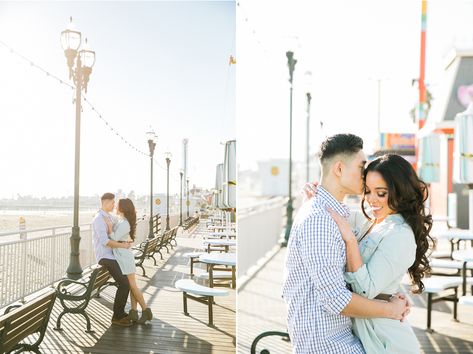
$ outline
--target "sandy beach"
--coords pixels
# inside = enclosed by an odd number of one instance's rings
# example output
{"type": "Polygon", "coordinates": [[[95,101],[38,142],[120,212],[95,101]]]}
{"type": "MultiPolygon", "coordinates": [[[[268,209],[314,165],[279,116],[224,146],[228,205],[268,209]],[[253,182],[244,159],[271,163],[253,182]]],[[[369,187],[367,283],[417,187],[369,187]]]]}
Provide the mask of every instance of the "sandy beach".
{"type": "MultiPolygon", "coordinates": [[[[73,217],[72,213],[61,213],[57,212],[51,213],[46,212],[40,213],[30,213],[18,211],[9,211],[8,214],[4,213],[0,213],[0,233],[12,231],[17,231],[19,228],[19,221],[20,217],[24,217],[26,224],[26,229],[36,229],[41,228],[72,225],[73,221],[73,217]]],[[[79,213],[79,224],[84,224],[91,223],[96,212],[88,211],[79,213]]]]}

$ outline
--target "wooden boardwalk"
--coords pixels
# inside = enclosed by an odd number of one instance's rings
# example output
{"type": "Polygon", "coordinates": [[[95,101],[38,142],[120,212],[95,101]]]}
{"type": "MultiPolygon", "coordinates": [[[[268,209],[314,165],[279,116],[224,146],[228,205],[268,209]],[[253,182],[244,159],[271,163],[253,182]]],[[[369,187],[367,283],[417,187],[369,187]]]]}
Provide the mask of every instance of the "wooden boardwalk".
{"type": "MultiPolygon", "coordinates": [[[[286,332],[285,320],[286,316],[286,308],[281,296],[282,291],[283,269],[286,249],[282,248],[274,255],[252,279],[239,289],[238,298],[238,323],[243,324],[238,326],[238,353],[245,354],[249,353],[252,341],[260,333],[272,330],[286,332]]],[[[432,334],[425,332],[426,322],[426,295],[414,296],[410,295],[409,297],[414,306],[408,318],[421,345],[421,352],[426,354],[435,353],[473,353],[473,307],[459,305],[458,310],[459,322],[452,322],[452,303],[446,302],[440,302],[433,305],[432,328],[436,331],[432,334]]],[[[270,337],[262,340],[258,346],[259,350],[266,348],[272,353],[292,353],[290,344],[276,337],[270,337]]]]}
{"type": "MultiPolygon", "coordinates": [[[[61,310],[60,303],[56,302],[46,335],[39,349],[44,353],[235,353],[235,291],[231,289],[229,297],[218,297],[214,306],[214,328],[207,325],[208,317],[207,306],[193,301],[188,301],[189,318],[183,314],[182,292],[176,290],[173,285],[178,279],[188,278],[189,270],[188,259],[183,256],[184,253],[195,251],[201,244],[201,231],[204,225],[200,224],[193,233],[180,235],[177,239],[178,246],[168,254],[164,253],[164,260],[158,262],[158,266],[154,267],[152,260],[145,261],[145,267],[148,278],[137,275],[137,281],[144,294],[145,299],[151,308],[155,317],[148,325],[137,325],[127,328],[111,326],[114,287],[107,288],[100,299],[93,299],[89,304],[87,311],[91,318],[93,334],[85,333],[85,320],[79,315],[65,315],[60,326],[65,329],[61,332],[54,330],[56,319],[61,310]]],[[[142,271],[137,269],[138,274],[142,271]]]]}

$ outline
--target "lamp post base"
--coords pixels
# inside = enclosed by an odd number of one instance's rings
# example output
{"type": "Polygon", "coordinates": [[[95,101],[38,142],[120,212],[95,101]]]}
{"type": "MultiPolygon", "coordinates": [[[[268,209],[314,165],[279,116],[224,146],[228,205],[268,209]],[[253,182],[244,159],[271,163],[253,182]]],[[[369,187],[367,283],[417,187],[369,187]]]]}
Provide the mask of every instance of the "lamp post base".
{"type": "Polygon", "coordinates": [[[293,221],[292,215],[294,210],[292,204],[292,200],[288,200],[287,211],[286,213],[287,215],[287,220],[285,232],[285,236],[284,240],[281,245],[284,247],[286,247],[288,243],[290,234],[291,232],[293,221]]]}
{"type": "Polygon", "coordinates": [[[72,233],[70,239],[71,251],[70,256],[70,260],[69,265],[67,269],[67,277],[71,279],[79,279],[82,275],[82,269],[80,263],[79,254],[80,254],[79,250],[80,240],[81,240],[80,233],[80,227],[72,227],[72,233]]]}
{"type": "Polygon", "coordinates": [[[149,230],[148,239],[153,239],[154,237],[153,222],[153,218],[152,215],[149,223],[149,230]]]}

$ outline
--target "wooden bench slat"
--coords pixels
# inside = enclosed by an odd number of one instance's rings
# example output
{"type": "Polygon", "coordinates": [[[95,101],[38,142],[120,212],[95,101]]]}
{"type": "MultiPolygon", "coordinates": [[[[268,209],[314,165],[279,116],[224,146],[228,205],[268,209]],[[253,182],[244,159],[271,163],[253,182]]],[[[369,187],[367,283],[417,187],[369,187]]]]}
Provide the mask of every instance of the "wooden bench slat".
{"type": "Polygon", "coordinates": [[[24,315],[18,317],[16,316],[12,316],[10,321],[9,332],[16,330],[16,328],[21,327],[21,325],[27,322],[32,318],[42,314],[48,309],[49,305],[49,303],[44,303],[37,307],[28,307],[32,310],[30,312],[24,313],[24,315]]]}
{"type": "Polygon", "coordinates": [[[16,346],[24,339],[30,335],[37,332],[40,334],[39,340],[35,344],[36,349],[42,341],[56,297],[56,292],[52,292],[44,294],[28,303],[0,317],[1,338],[0,349],[3,353],[11,350],[16,346]]]}
{"type": "Polygon", "coordinates": [[[94,285],[93,290],[95,290],[99,288],[106,283],[108,282],[111,277],[111,276],[108,271],[104,268],[102,267],[97,277],[94,285]]]}
{"type": "Polygon", "coordinates": [[[13,347],[27,337],[32,334],[39,331],[44,323],[44,317],[43,317],[45,313],[42,313],[40,317],[36,316],[27,322],[24,323],[22,327],[17,327],[22,329],[14,332],[13,333],[9,331],[7,339],[5,345],[7,347],[13,347]]]}
{"type": "MultiPolygon", "coordinates": [[[[11,318],[9,319],[23,317],[24,315],[29,313],[33,311],[34,309],[29,306],[24,305],[11,311],[7,314],[0,316],[0,321],[4,318],[11,318]]],[[[39,307],[43,305],[47,306],[49,304],[54,293],[49,293],[46,295],[44,295],[35,299],[28,303],[26,304],[35,304],[35,308],[39,307]]]]}

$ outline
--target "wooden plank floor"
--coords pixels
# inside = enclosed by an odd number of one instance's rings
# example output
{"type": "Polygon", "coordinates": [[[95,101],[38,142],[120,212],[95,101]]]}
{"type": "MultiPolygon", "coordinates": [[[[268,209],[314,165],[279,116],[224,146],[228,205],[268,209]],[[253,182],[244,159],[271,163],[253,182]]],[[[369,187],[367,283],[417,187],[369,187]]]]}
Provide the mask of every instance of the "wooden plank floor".
{"type": "MultiPolygon", "coordinates": [[[[137,274],[137,281],[144,294],[145,300],[151,308],[155,317],[148,325],[137,325],[127,328],[111,326],[111,322],[114,292],[116,288],[112,287],[104,291],[102,298],[92,300],[89,304],[87,311],[91,319],[94,334],[85,333],[85,320],[79,315],[64,315],[61,326],[65,330],[61,332],[53,330],[57,317],[61,310],[59,302],[55,305],[45,338],[39,349],[44,353],[234,353],[236,340],[235,335],[235,291],[231,288],[229,296],[216,298],[214,308],[214,328],[209,327],[207,306],[194,301],[188,301],[189,318],[183,314],[182,293],[176,290],[173,285],[178,279],[188,278],[189,270],[188,259],[182,255],[200,248],[204,227],[201,223],[193,233],[179,235],[177,239],[178,246],[168,254],[164,253],[164,260],[158,262],[158,266],[154,268],[152,260],[145,261],[145,267],[148,278],[137,274]]],[[[141,270],[137,268],[137,273],[141,275],[141,270]]]]}
{"type": "MultiPolygon", "coordinates": [[[[255,337],[263,332],[272,330],[286,332],[286,308],[281,296],[282,291],[283,271],[286,248],[281,248],[252,279],[239,289],[238,296],[238,344],[238,353],[249,353],[251,344],[255,337]]],[[[452,322],[452,303],[446,302],[440,302],[433,305],[432,320],[432,328],[436,331],[432,334],[425,332],[426,322],[426,295],[408,295],[414,306],[408,318],[421,345],[421,353],[473,353],[473,307],[459,305],[458,310],[459,322],[452,322]]],[[[271,353],[291,353],[290,343],[284,341],[277,337],[270,337],[262,340],[258,346],[258,350],[265,348],[269,349],[271,353]]],[[[402,290],[407,294],[407,289],[402,290]]]]}

